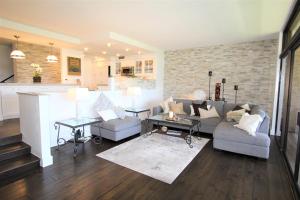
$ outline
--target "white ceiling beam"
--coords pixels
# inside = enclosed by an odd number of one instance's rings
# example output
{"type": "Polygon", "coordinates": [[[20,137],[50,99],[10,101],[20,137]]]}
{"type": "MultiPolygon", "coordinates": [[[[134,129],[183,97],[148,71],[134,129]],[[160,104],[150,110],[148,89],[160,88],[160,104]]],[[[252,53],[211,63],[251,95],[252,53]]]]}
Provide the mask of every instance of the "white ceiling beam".
{"type": "Polygon", "coordinates": [[[74,37],[59,33],[55,32],[28,25],[27,25],[13,21],[2,18],[0,18],[0,27],[11,29],[13,30],[25,32],[33,34],[50,38],[62,41],[69,43],[76,44],[80,44],[81,42],[79,38],[74,37]]]}

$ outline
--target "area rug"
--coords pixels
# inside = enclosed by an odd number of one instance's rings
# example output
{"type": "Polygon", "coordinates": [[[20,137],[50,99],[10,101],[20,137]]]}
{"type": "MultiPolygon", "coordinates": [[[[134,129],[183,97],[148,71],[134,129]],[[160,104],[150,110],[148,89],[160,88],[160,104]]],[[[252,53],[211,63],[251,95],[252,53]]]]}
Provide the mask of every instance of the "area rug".
{"type": "Polygon", "coordinates": [[[192,142],[193,148],[189,147],[183,138],[154,133],[148,137],[141,136],[110,149],[96,155],[97,156],[122,166],[143,174],[166,183],[171,184],[209,141],[209,139],[203,138],[199,139],[195,137],[192,138],[193,144],[192,142]]]}

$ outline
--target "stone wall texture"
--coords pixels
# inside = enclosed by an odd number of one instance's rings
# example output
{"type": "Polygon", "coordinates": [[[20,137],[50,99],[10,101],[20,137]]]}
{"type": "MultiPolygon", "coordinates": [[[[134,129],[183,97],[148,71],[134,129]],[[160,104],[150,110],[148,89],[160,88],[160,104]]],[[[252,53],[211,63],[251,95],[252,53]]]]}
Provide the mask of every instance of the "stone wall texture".
{"type": "Polygon", "coordinates": [[[262,105],[268,112],[271,116],[273,104],[277,60],[278,42],[276,39],[271,40],[267,40],[225,45],[212,46],[190,49],[166,51],[165,56],[164,89],[164,97],[186,97],[197,89],[201,89],[205,91],[208,97],[208,86],[209,84],[208,71],[213,71],[211,91],[211,95],[214,100],[215,84],[221,82],[222,78],[226,78],[224,98],[229,102],[234,102],[235,93],[234,88],[234,84],[239,86],[237,103],[250,103],[262,105]]]}
{"type": "Polygon", "coordinates": [[[42,83],[61,83],[61,77],[60,50],[56,48],[53,48],[53,54],[56,55],[59,60],[57,63],[47,63],[46,58],[50,53],[50,46],[45,46],[27,43],[18,43],[18,49],[24,52],[27,58],[23,59],[14,59],[13,63],[14,66],[15,82],[22,83],[33,83],[33,77],[32,79],[34,69],[31,66],[32,63],[39,64],[43,70],[42,77],[42,83]]]}

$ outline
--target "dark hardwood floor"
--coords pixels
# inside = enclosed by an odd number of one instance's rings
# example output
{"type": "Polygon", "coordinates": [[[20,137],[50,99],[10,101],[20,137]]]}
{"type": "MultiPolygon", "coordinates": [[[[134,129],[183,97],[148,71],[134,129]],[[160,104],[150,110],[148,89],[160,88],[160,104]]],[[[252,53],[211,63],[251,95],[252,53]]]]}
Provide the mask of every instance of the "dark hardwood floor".
{"type": "Polygon", "coordinates": [[[189,199],[207,199],[211,200],[234,199],[261,199],[265,200],[270,199],[285,199],[283,200],[293,199],[292,191],[288,179],[287,173],[280,156],[280,153],[275,145],[275,140],[272,143],[270,160],[266,160],[219,151],[213,150],[211,140],[171,185],[164,183],[97,157],[95,155],[118,144],[104,139],[104,146],[99,146],[90,142],[85,144],[84,148],[80,148],[77,159],[73,159],[73,150],[71,144],[63,146],[60,151],[52,150],[54,158],[54,165],[45,168],[27,177],[0,187],[0,199],[131,199],[189,199]]]}

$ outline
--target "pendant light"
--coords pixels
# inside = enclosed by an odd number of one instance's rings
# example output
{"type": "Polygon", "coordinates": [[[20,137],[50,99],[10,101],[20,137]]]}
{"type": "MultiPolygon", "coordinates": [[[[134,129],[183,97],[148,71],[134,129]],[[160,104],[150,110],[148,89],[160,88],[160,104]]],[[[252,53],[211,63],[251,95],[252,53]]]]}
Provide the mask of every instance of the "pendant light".
{"type": "Polygon", "coordinates": [[[16,45],[16,49],[11,52],[10,57],[14,59],[25,59],[25,55],[22,51],[18,50],[18,39],[21,38],[17,35],[14,35],[14,36],[16,39],[17,40],[16,45]]]}
{"type": "Polygon", "coordinates": [[[50,55],[48,55],[46,59],[48,60],[46,61],[50,63],[54,63],[58,62],[58,58],[53,54],[53,47],[54,43],[49,43],[50,47],[51,45],[50,55]]]}

